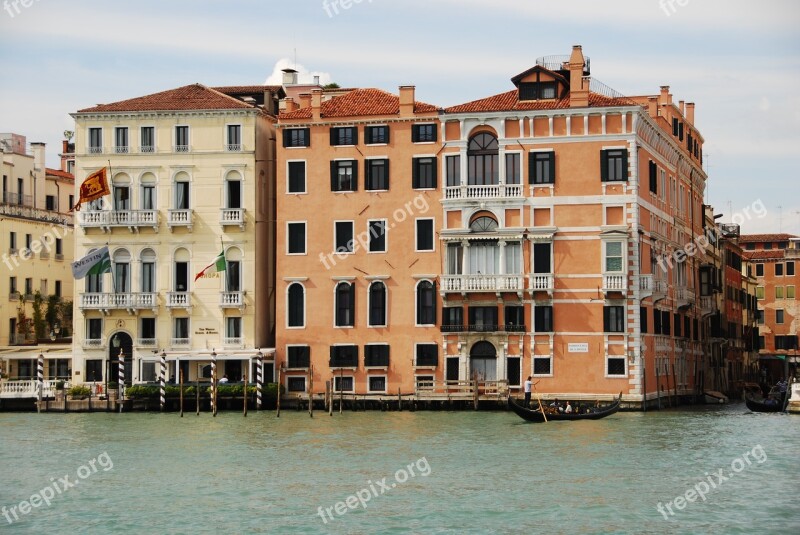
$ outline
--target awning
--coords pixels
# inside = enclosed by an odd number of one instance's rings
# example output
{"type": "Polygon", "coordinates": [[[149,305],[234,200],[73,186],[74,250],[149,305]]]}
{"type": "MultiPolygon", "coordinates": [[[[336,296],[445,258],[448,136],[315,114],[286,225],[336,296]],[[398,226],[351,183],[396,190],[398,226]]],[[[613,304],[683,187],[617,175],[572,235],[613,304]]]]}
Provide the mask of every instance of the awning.
{"type": "Polygon", "coordinates": [[[9,360],[34,360],[38,359],[39,355],[43,355],[46,360],[59,359],[72,359],[72,347],[60,345],[61,346],[25,346],[0,350],[0,359],[9,360]]]}
{"type": "MultiPolygon", "coordinates": [[[[167,361],[209,362],[212,360],[211,350],[203,350],[201,351],[165,351],[167,361]]],[[[242,350],[221,351],[217,352],[216,361],[238,361],[252,359],[256,359],[259,350],[242,350]]],[[[160,353],[142,356],[140,360],[144,362],[160,362],[161,357],[160,353]]],[[[275,357],[275,348],[263,348],[260,351],[265,359],[270,360],[275,357]]]]}

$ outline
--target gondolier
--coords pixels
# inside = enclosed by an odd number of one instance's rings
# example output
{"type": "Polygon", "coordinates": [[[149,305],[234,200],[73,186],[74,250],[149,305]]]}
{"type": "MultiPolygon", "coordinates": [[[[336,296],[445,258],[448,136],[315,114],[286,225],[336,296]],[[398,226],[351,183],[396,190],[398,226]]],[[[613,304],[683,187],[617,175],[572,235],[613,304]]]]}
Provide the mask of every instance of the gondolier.
{"type": "Polygon", "coordinates": [[[524,384],[525,407],[529,407],[530,405],[532,389],[532,377],[528,375],[528,377],[524,384]]]}

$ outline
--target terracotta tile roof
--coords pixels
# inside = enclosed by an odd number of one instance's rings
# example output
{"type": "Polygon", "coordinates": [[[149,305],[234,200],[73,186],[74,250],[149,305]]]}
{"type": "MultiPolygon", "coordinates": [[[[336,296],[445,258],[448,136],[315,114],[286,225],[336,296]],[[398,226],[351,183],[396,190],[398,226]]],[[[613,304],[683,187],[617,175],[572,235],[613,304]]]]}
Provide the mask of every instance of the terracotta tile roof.
{"type": "MultiPolygon", "coordinates": [[[[515,89],[504,93],[447,108],[443,112],[448,113],[466,113],[512,111],[545,110],[570,108],[570,100],[568,96],[562,99],[523,101],[518,101],[518,90],[515,89]]],[[[591,91],[589,95],[589,107],[622,106],[637,105],[632,99],[607,97],[591,91]]]]}
{"type": "Polygon", "coordinates": [[[74,175],[65,171],[50,168],[46,168],[46,175],[50,176],[54,176],[62,178],[74,180],[74,175]]]}
{"type": "Polygon", "coordinates": [[[233,97],[200,84],[193,84],[187,86],[109,104],[103,104],[81,110],[77,113],[156,111],[201,110],[244,109],[250,109],[254,107],[233,97]]]}
{"type": "Polygon", "coordinates": [[[785,251],[781,250],[761,250],[759,251],[744,251],[743,254],[744,258],[751,260],[760,260],[779,259],[783,259],[785,256],[785,251]]]}
{"type": "Polygon", "coordinates": [[[771,242],[788,241],[794,238],[798,238],[798,236],[785,233],[777,233],[773,234],[759,234],[741,235],[739,241],[742,243],[767,242],[771,242]]]}
{"type": "Polygon", "coordinates": [[[268,90],[276,93],[283,89],[281,85],[244,85],[242,86],[229,86],[213,87],[212,89],[216,91],[230,95],[246,95],[246,94],[262,92],[268,90]]]}
{"type": "MultiPolygon", "coordinates": [[[[326,118],[369,116],[398,115],[400,109],[398,96],[379,89],[368,88],[352,90],[348,93],[323,102],[321,106],[321,117],[326,118]]],[[[281,114],[279,119],[312,119],[312,111],[309,106],[295,111],[281,114]]],[[[434,113],[438,111],[437,107],[430,104],[415,102],[415,113],[434,113]]]]}

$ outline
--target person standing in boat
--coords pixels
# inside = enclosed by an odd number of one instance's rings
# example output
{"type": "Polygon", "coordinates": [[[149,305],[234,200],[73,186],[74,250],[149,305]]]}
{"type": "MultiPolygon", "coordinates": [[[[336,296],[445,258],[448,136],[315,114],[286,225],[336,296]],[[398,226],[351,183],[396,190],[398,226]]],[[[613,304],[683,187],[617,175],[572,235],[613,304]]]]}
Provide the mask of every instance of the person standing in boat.
{"type": "Polygon", "coordinates": [[[533,383],[532,382],[532,377],[528,376],[527,380],[524,383],[525,408],[529,408],[530,406],[532,387],[533,383]]]}
{"type": "Polygon", "coordinates": [[[564,411],[567,414],[571,414],[573,411],[573,409],[569,401],[567,401],[566,404],[564,411]]]}

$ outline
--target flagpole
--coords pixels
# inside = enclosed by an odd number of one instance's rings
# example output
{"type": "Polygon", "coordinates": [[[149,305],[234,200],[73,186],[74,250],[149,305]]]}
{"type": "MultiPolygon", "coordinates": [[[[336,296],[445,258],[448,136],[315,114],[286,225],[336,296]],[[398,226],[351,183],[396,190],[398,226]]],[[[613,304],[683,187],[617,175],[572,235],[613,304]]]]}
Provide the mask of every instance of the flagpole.
{"type": "MultiPolygon", "coordinates": [[[[115,274],[113,266],[114,264],[113,260],[110,257],[110,252],[109,250],[110,272],[112,276],[112,288],[113,294],[117,295],[116,285],[115,274]]],[[[107,242],[106,244],[107,248],[109,246],[109,242],[107,242]]]]}

